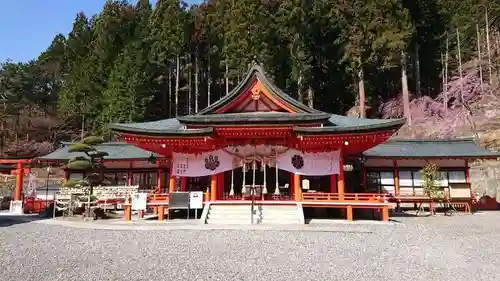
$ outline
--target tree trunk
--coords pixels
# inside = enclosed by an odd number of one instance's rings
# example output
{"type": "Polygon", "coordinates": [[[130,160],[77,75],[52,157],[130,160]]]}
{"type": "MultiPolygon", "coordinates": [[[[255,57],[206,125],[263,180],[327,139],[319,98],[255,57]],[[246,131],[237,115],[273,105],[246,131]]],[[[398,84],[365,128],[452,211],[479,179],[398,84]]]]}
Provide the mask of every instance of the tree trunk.
{"type": "Polygon", "coordinates": [[[415,92],[417,97],[420,97],[421,93],[421,83],[420,69],[419,50],[419,46],[418,42],[416,42],[415,47],[415,84],[416,82],[415,88],[415,92]]]}
{"type": "Polygon", "coordinates": [[[402,54],[401,70],[402,92],[403,104],[404,110],[404,114],[407,120],[408,125],[411,131],[412,137],[413,135],[412,122],[411,118],[410,105],[410,99],[409,95],[408,86],[406,64],[406,55],[403,51],[402,54]]]}
{"type": "Polygon", "coordinates": [[[492,77],[493,79],[492,72],[491,53],[490,45],[489,30],[489,26],[488,11],[486,6],[485,11],[486,30],[486,40],[487,50],[488,60],[489,80],[489,84],[492,85],[492,77]]]}
{"type": "Polygon", "coordinates": [[[445,109],[444,113],[446,117],[448,113],[448,83],[447,85],[448,79],[448,69],[449,49],[449,43],[448,36],[446,33],[447,38],[446,39],[446,48],[445,59],[444,86],[444,103],[445,109]]]}
{"type": "Polygon", "coordinates": [[[360,118],[364,118],[366,117],[365,102],[365,98],[364,79],[364,72],[362,68],[361,68],[358,73],[358,83],[359,103],[359,116],[360,118]]]}
{"type": "Polygon", "coordinates": [[[84,137],[85,125],[85,113],[82,113],[82,117],[81,130],[80,137],[81,139],[79,140],[83,141],[84,137]]]}
{"type": "Polygon", "coordinates": [[[212,79],[211,70],[210,57],[209,55],[208,70],[207,68],[208,73],[207,90],[207,106],[210,106],[211,102],[211,87],[212,79]]]}
{"type": "Polygon", "coordinates": [[[168,73],[168,112],[167,117],[170,118],[171,118],[172,114],[172,78],[172,74],[169,68],[168,73]]]}
{"type": "Polygon", "coordinates": [[[312,88],[309,84],[308,91],[308,106],[312,108],[314,108],[314,93],[312,88]]]}
{"type": "Polygon", "coordinates": [[[198,82],[199,84],[198,77],[198,53],[196,53],[195,60],[195,103],[194,108],[196,114],[198,111],[199,93],[198,82]]]}
{"type": "Polygon", "coordinates": [[[459,65],[459,72],[460,84],[459,82],[460,96],[463,104],[464,99],[463,96],[463,80],[462,82],[463,76],[462,68],[461,53],[461,48],[459,31],[460,30],[456,29],[457,43],[458,57],[457,57],[459,65]]]}
{"type": "Polygon", "coordinates": [[[482,58],[481,53],[480,36],[480,32],[478,24],[476,24],[477,38],[477,56],[476,63],[479,70],[480,80],[481,94],[483,91],[483,76],[481,58],[482,58]]]}
{"type": "Polygon", "coordinates": [[[176,72],[175,97],[175,117],[177,117],[178,113],[179,92],[179,88],[180,72],[180,60],[179,55],[177,55],[176,60],[176,72]]]}
{"type": "Polygon", "coordinates": [[[228,65],[226,61],[225,66],[225,92],[226,90],[225,95],[228,95],[229,91],[229,86],[228,69],[228,65]]]}
{"type": "Polygon", "coordinates": [[[188,70],[188,109],[187,111],[189,115],[193,112],[191,112],[192,106],[192,96],[191,75],[192,74],[191,71],[192,71],[191,66],[188,70]]]}
{"type": "Polygon", "coordinates": [[[302,75],[301,71],[299,71],[299,75],[297,83],[297,98],[299,102],[303,103],[304,101],[303,95],[302,92],[302,75]]]}

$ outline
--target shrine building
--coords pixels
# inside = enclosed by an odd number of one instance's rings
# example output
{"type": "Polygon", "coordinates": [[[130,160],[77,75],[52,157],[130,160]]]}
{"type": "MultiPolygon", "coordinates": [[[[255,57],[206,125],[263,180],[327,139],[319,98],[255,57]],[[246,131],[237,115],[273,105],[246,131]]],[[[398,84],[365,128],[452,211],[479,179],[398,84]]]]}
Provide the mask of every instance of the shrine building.
{"type": "MultiPolygon", "coordinates": [[[[298,211],[298,221],[303,222],[305,208],[340,209],[345,219],[352,220],[357,212],[374,211],[382,221],[387,221],[394,203],[419,203],[427,201],[422,192],[420,169],[429,161],[439,166],[440,184],[445,188],[455,185],[458,203],[466,205],[466,210],[471,210],[473,196],[470,186],[469,168],[475,159],[497,159],[499,155],[481,148],[470,139],[440,140],[396,140],[391,138],[405,123],[406,119],[368,119],[336,115],[311,108],[290,97],[270,81],[260,65],[254,65],[243,80],[229,94],[196,114],[150,122],[110,125],[125,143],[105,143],[96,148],[108,153],[105,165],[107,178],[114,178],[116,185],[139,185],[141,189],[152,194],[148,206],[155,209],[160,220],[164,219],[170,194],[180,191],[203,191],[205,208],[202,219],[207,221],[232,217],[231,210],[257,204],[262,208],[283,208],[293,213],[298,211]]],[[[67,151],[69,144],[65,144],[61,149],[38,159],[47,162],[66,161],[76,155],[67,151]]],[[[67,179],[80,179],[85,176],[79,171],[67,171],[67,179]]],[[[124,216],[130,220],[130,207],[124,216]]],[[[276,212],[269,210],[262,214],[276,212]]]]}
{"type": "Polygon", "coordinates": [[[181,190],[201,190],[207,192],[207,201],[211,204],[241,204],[252,201],[257,196],[262,204],[287,203],[294,204],[298,202],[303,206],[345,208],[347,218],[352,219],[352,210],[358,208],[380,209],[383,220],[387,220],[387,200],[384,194],[391,194],[396,197],[402,194],[416,195],[415,187],[419,171],[428,159],[433,159],[440,168],[447,181],[468,182],[469,158],[495,158],[499,156],[479,147],[469,140],[461,142],[452,149],[463,148],[461,157],[455,157],[444,142],[388,141],[405,123],[406,119],[368,119],[336,115],[311,108],[290,97],[270,81],[260,65],[254,65],[243,80],[227,95],[215,103],[195,114],[151,122],[127,124],[112,124],[111,128],[118,133],[125,142],[154,153],[170,160],[168,193],[175,192],[178,185],[181,190]],[[434,145],[426,153],[417,150],[434,145]],[[382,169],[391,167],[390,172],[382,169]]]}

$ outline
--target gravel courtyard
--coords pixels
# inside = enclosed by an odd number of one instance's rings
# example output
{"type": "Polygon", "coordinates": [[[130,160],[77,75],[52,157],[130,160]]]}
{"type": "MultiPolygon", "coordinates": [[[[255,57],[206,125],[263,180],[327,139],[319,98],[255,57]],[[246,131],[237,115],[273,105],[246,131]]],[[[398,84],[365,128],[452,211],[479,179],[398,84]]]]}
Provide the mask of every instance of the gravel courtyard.
{"type": "Polygon", "coordinates": [[[283,280],[427,280],[498,280],[500,276],[500,211],[480,214],[448,217],[410,218],[394,218],[402,223],[390,225],[368,224],[342,224],[311,226],[316,231],[184,230],[104,230],[71,228],[37,222],[14,224],[6,223],[6,217],[0,216],[0,255],[2,280],[65,280],[148,280],[270,280],[274,281],[283,280]]]}

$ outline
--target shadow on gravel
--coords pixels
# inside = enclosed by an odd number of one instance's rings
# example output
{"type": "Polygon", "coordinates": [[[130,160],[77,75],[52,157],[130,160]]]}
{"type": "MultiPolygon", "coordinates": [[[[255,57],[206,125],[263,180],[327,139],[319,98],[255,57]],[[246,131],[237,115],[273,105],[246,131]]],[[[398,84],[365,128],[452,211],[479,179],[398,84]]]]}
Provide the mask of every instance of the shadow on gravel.
{"type": "Polygon", "coordinates": [[[20,224],[29,223],[34,221],[47,219],[43,217],[38,215],[21,215],[6,213],[0,213],[0,228],[7,227],[20,224]]]}

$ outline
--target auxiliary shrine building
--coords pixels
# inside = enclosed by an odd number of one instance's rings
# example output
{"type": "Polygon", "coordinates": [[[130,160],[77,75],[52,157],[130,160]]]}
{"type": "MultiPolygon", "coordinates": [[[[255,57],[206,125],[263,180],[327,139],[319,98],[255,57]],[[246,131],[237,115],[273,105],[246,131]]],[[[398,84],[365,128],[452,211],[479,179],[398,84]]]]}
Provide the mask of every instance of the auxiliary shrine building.
{"type": "MultiPolygon", "coordinates": [[[[339,208],[346,219],[352,220],[358,209],[373,210],[384,221],[388,220],[392,202],[417,204],[426,201],[421,188],[420,170],[429,161],[439,165],[441,178],[439,183],[446,189],[455,184],[458,201],[469,210],[472,204],[469,171],[470,164],[476,159],[495,159],[500,155],[485,150],[468,139],[446,140],[394,140],[389,138],[405,123],[405,119],[368,119],[336,115],[316,110],[295,100],[280,90],[268,79],[260,66],[254,65],[240,84],[219,101],[195,114],[151,122],[111,125],[125,143],[109,143],[101,145],[98,149],[109,153],[106,162],[106,177],[114,179],[117,185],[139,185],[140,189],[165,196],[151,199],[148,204],[163,220],[165,210],[168,206],[168,194],[178,191],[203,191],[205,206],[202,218],[208,221],[231,216],[230,207],[257,204],[262,207],[288,209],[291,213],[304,208],[339,208]]],[[[39,159],[46,162],[63,161],[73,157],[66,146],[39,159]]],[[[67,177],[75,179],[84,177],[80,171],[68,171],[67,177]]],[[[298,221],[303,221],[303,210],[299,210],[298,221]]]]}

